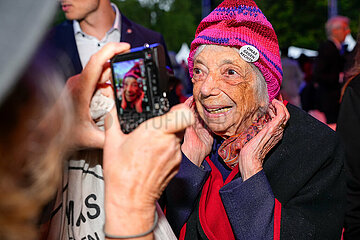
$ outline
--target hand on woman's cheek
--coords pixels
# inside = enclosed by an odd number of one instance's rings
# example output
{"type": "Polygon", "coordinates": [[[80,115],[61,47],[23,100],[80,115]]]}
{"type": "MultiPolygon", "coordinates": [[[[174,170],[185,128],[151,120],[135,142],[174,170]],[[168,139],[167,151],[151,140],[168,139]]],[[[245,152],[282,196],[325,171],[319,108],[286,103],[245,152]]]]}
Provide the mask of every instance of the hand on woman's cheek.
{"type": "Polygon", "coordinates": [[[263,163],[264,159],[268,153],[282,138],[284,130],[284,127],[290,117],[290,115],[284,104],[278,100],[274,99],[270,108],[269,113],[271,119],[259,133],[244,146],[240,152],[239,159],[239,169],[242,177],[244,181],[254,175],[258,172],[262,170],[263,163]]]}

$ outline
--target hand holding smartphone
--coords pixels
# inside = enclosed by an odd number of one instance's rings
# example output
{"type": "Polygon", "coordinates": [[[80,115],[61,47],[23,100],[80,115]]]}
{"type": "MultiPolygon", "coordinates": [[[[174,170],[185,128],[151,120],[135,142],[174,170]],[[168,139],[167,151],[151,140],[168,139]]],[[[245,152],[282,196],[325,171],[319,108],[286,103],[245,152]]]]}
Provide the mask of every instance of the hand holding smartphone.
{"type": "Polygon", "coordinates": [[[121,54],[114,56],[111,60],[111,65],[116,105],[121,128],[124,133],[131,133],[136,127],[147,119],[161,115],[169,111],[169,103],[167,98],[168,80],[168,76],[165,63],[165,55],[163,47],[159,44],[150,45],[147,44],[143,47],[131,49],[130,53],[121,54]]]}

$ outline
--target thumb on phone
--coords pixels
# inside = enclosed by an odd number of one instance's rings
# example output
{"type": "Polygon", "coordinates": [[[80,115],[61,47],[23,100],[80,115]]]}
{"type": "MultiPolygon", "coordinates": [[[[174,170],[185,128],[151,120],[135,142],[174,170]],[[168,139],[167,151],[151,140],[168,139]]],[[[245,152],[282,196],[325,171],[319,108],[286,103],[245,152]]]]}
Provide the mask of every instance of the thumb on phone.
{"type": "Polygon", "coordinates": [[[103,157],[104,155],[103,162],[103,166],[104,172],[107,172],[110,167],[114,165],[114,161],[117,161],[119,157],[119,148],[126,138],[126,135],[121,131],[119,121],[117,115],[116,107],[113,107],[107,115],[104,122],[105,132],[105,139],[103,157]]]}
{"type": "Polygon", "coordinates": [[[158,128],[162,130],[164,133],[168,133],[171,134],[179,132],[183,130],[194,123],[195,119],[193,114],[189,108],[183,104],[180,104],[176,106],[169,112],[159,117],[151,119],[150,122],[154,128],[158,128]]]}

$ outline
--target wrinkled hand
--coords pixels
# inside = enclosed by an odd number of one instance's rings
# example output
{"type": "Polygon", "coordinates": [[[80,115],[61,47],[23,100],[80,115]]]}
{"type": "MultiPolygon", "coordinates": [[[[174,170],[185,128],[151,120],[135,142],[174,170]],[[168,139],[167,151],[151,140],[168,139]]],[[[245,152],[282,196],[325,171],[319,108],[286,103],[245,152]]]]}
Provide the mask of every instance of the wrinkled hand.
{"type": "Polygon", "coordinates": [[[281,140],[283,135],[284,127],[290,117],[290,115],[283,103],[275,99],[274,99],[270,105],[269,114],[271,119],[261,131],[252,139],[247,143],[245,145],[240,152],[239,159],[239,168],[243,181],[247,180],[249,178],[257,173],[263,169],[263,162],[265,157],[272,148],[281,140]]]}
{"type": "Polygon", "coordinates": [[[130,49],[130,45],[127,43],[109,43],[102,49],[91,57],[81,74],[73,76],[67,81],[66,86],[73,101],[75,120],[73,127],[72,145],[76,148],[102,148],[104,144],[105,138],[104,132],[99,129],[91,117],[89,109],[91,99],[95,91],[96,85],[100,80],[105,78],[104,76],[109,74],[109,65],[107,61],[116,54],[124,52],[130,49]]]}
{"type": "Polygon", "coordinates": [[[181,139],[177,137],[177,133],[182,131],[194,122],[194,118],[190,110],[185,106],[179,107],[160,117],[153,118],[143,123],[131,133],[126,135],[122,133],[117,117],[115,107],[105,120],[106,138],[104,148],[104,155],[103,166],[105,185],[105,190],[106,232],[111,233],[120,233],[121,229],[128,228],[129,217],[138,216],[133,226],[135,230],[125,233],[139,233],[149,229],[153,222],[155,207],[155,203],[158,199],[170,180],[177,172],[181,159],[180,143],[181,139]],[[140,223],[144,221],[148,223],[145,227],[140,223]]]}
{"type": "Polygon", "coordinates": [[[211,133],[207,128],[197,112],[196,112],[194,100],[192,96],[185,101],[185,105],[189,106],[195,117],[195,124],[194,124],[186,129],[184,137],[184,141],[181,147],[182,151],[188,159],[192,161],[195,165],[200,166],[207,155],[210,154],[213,142],[213,137],[211,133]]]}

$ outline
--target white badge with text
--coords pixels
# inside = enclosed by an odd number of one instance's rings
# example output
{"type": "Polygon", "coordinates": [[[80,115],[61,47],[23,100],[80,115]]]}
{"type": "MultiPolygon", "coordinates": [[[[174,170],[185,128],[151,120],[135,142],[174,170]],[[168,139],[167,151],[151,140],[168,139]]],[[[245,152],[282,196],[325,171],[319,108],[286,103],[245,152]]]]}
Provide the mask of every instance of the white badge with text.
{"type": "Polygon", "coordinates": [[[256,62],[259,58],[259,52],[254,46],[248,45],[246,45],[240,48],[240,55],[244,61],[251,63],[256,62]]]}

